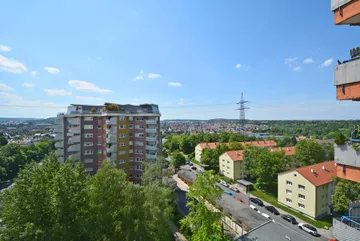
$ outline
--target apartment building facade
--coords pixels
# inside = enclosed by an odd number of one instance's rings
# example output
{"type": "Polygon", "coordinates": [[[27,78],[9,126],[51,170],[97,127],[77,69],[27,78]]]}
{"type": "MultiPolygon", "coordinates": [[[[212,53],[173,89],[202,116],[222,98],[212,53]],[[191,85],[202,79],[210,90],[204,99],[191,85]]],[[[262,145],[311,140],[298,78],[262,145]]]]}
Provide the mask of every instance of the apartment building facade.
{"type": "Polygon", "coordinates": [[[127,173],[130,181],[140,184],[143,171],[143,164],[145,160],[156,161],[157,156],[161,154],[160,114],[158,106],[153,104],[135,105],[122,105],[106,103],[103,105],[81,105],[73,104],[68,107],[68,111],[57,116],[55,132],[58,141],[55,145],[59,161],[63,162],[70,158],[83,164],[86,172],[93,174],[101,167],[103,161],[107,160],[116,164],[116,166],[127,173]],[[116,110],[107,110],[108,106],[116,107],[116,110]]]}
{"type": "MultiPolygon", "coordinates": [[[[243,150],[234,150],[232,151],[228,151],[221,155],[220,154],[219,161],[219,166],[220,174],[225,176],[233,180],[236,180],[241,179],[246,177],[246,174],[243,159],[243,150]]],[[[292,146],[291,147],[287,147],[269,148],[269,151],[273,152],[276,151],[283,151],[285,156],[288,156],[295,155],[295,148],[296,147],[292,146]]]]}
{"type": "Polygon", "coordinates": [[[336,176],[336,165],[334,161],[329,161],[307,166],[284,172],[278,174],[278,201],[279,203],[299,212],[314,219],[318,219],[332,212],[331,200],[331,196],[334,192],[336,183],[333,181],[333,177],[336,176]]]}

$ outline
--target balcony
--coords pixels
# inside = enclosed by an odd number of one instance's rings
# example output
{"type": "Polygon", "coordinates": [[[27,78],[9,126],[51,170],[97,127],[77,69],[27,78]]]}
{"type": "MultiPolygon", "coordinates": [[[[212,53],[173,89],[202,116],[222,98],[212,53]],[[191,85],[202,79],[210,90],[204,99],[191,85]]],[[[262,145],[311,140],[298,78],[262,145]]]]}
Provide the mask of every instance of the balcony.
{"type": "Polygon", "coordinates": [[[76,152],[78,153],[71,154],[68,158],[69,159],[76,160],[80,160],[80,152],[76,152]]]}
{"type": "Polygon", "coordinates": [[[158,149],[156,145],[146,145],[146,150],[155,151],[158,149]]]}
{"type": "Polygon", "coordinates": [[[64,126],[60,125],[59,125],[55,127],[54,130],[55,133],[63,133],[64,131],[64,126]]]}
{"type": "Polygon", "coordinates": [[[349,60],[339,65],[335,66],[334,71],[334,84],[336,87],[336,96],[337,100],[360,100],[360,57],[349,60]]]}
{"type": "Polygon", "coordinates": [[[108,134],[106,139],[106,143],[116,143],[117,141],[116,136],[111,134],[108,134]]]}
{"type": "Polygon", "coordinates": [[[146,141],[150,142],[154,142],[157,141],[157,137],[156,136],[154,137],[146,137],[146,141]]]}
{"type": "Polygon", "coordinates": [[[356,0],[331,0],[331,11],[333,11],[334,15],[334,23],[337,25],[343,24],[350,25],[359,25],[360,23],[360,1],[356,0]]]}
{"type": "Polygon", "coordinates": [[[64,148],[64,142],[62,141],[60,142],[56,142],[55,145],[56,148],[64,148]]]}
{"type": "Polygon", "coordinates": [[[117,129],[116,126],[112,126],[111,128],[106,128],[106,134],[116,134],[117,133],[117,129]]]}
{"type": "Polygon", "coordinates": [[[67,151],[70,152],[78,152],[82,149],[81,148],[80,144],[74,144],[76,145],[72,145],[68,147],[67,151]]]}
{"type": "Polygon", "coordinates": [[[58,156],[58,162],[63,163],[64,161],[64,156],[58,156]]]}
{"type": "Polygon", "coordinates": [[[64,135],[62,134],[56,134],[55,139],[56,140],[63,140],[64,139],[64,135]]]}
{"type": "Polygon", "coordinates": [[[146,128],[146,133],[157,133],[157,129],[155,128],[146,128]]]}
{"type": "Polygon", "coordinates": [[[80,126],[75,126],[77,127],[70,127],[68,131],[68,132],[76,134],[80,134],[81,128],[80,130],[80,126]]]}
{"type": "Polygon", "coordinates": [[[155,125],[157,124],[157,121],[154,119],[148,119],[150,120],[146,120],[146,124],[150,124],[155,125]]]}
{"type": "Polygon", "coordinates": [[[106,124],[115,125],[117,125],[117,117],[111,117],[110,119],[106,119],[106,124]]]}
{"type": "Polygon", "coordinates": [[[80,125],[80,118],[68,118],[67,120],[69,125],[80,125]]]}
{"type": "Polygon", "coordinates": [[[106,148],[106,152],[111,153],[116,153],[117,151],[117,146],[115,145],[113,145],[109,148],[110,147],[106,148]]]}
{"type": "Polygon", "coordinates": [[[156,154],[146,154],[146,158],[149,159],[156,159],[157,158],[156,154]]]}
{"type": "Polygon", "coordinates": [[[68,139],[68,144],[79,143],[80,141],[80,135],[75,135],[77,136],[72,136],[72,137],[68,139]]]}
{"type": "Polygon", "coordinates": [[[335,145],[335,151],[334,156],[335,162],[339,164],[348,166],[359,167],[360,169],[360,151],[357,151],[353,149],[352,144],[348,143],[347,143],[343,145],[335,145]]]}
{"type": "Polygon", "coordinates": [[[116,162],[117,160],[117,155],[113,154],[115,155],[111,155],[110,157],[106,157],[106,160],[109,161],[116,162]]]}
{"type": "Polygon", "coordinates": [[[55,154],[59,156],[64,156],[64,150],[63,149],[59,149],[55,151],[55,154]]]}

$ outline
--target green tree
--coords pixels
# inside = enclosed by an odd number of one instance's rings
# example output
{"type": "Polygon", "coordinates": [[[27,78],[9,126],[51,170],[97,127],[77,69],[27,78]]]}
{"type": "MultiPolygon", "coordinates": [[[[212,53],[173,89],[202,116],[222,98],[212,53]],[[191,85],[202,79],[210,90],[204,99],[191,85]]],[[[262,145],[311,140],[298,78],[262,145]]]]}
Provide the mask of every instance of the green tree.
{"type": "Polygon", "coordinates": [[[326,159],[326,154],[321,146],[316,141],[307,139],[308,140],[303,140],[299,141],[296,145],[296,158],[300,166],[305,166],[325,161],[326,159]]]}
{"type": "Polygon", "coordinates": [[[294,146],[296,145],[297,141],[295,137],[293,137],[285,136],[284,138],[277,140],[277,144],[279,147],[294,146]]]}
{"type": "Polygon", "coordinates": [[[334,160],[334,148],[333,144],[329,143],[325,143],[321,144],[321,146],[325,153],[325,161],[330,161],[334,160]]]}
{"type": "Polygon", "coordinates": [[[211,211],[208,207],[208,203],[214,203],[218,202],[222,194],[222,190],[215,186],[219,179],[212,171],[207,171],[198,175],[197,179],[189,189],[187,196],[189,200],[188,205],[190,209],[189,214],[185,218],[180,221],[181,223],[182,229],[187,228],[191,230],[192,234],[190,241],[219,241],[226,240],[223,234],[221,220],[222,213],[218,212],[211,211]]]}
{"type": "Polygon", "coordinates": [[[42,240],[46,241],[69,240],[88,240],[88,236],[87,229],[89,213],[87,201],[87,188],[88,176],[80,165],[75,166],[70,162],[61,165],[53,154],[43,161],[43,165],[31,164],[21,171],[19,176],[15,181],[15,185],[6,191],[2,198],[1,217],[5,225],[1,237],[4,240],[42,240]]]}
{"type": "Polygon", "coordinates": [[[243,145],[239,142],[231,142],[230,145],[230,149],[233,150],[242,150],[244,149],[243,145]]]}
{"type": "Polygon", "coordinates": [[[355,182],[354,182],[344,179],[337,178],[338,183],[337,184],[335,188],[334,194],[332,196],[332,201],[333,207],[335,212],[342,213],[346,213],[349,209],[349,205],[351,201],[359,200],[360,198],[360,184],[355,182]]]}
{"type": "Polygon", "coordinates": [[[8,144],[8,143],[7,139],[3,136],[0,136],[0,146],[3,146],[8,144]]]}
{"type": "Polygon", "coordinates": [[[346,140],[347,142],[347,137],[342,133],[340,132],[336,132],[338,133],[335,133],[334,137],[334,141],[337,145],[341,145],[345,144],[346,140]]]}
{"type": "Polygon", "coordinates": [[[186,157],[185,159],[184,155],[179,152],[175,152],[171,154],[171,164],[176,168],[174,169],[178,169],[180,166],[185,165],[186,161],[186,157]]]}

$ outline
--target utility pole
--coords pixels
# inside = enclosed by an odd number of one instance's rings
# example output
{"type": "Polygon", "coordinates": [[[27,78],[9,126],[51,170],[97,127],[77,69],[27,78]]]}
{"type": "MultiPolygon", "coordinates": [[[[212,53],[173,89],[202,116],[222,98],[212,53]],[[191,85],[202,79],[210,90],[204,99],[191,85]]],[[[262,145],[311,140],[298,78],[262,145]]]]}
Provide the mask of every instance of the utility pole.
{"type": "Polygon", "coordinates": [[[237,103],[239,106],[240,107],[236,110],[239,110],[239,122],[241,130],[244,132],[245,120],[246,120],[245,117],[245,110],[250,108],[245,106],[246,103],[249,103],[249,101],[244,100],[243,95],[243,91],[241,94],[241,101],[237,103]]]}

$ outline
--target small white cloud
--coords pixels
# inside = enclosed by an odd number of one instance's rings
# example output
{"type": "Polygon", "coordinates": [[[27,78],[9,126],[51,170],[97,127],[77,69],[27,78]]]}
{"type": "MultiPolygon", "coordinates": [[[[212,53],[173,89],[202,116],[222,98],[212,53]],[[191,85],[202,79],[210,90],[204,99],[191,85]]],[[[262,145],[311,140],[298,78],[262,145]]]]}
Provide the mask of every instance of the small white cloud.
{"type": "Polygon", "coordinates": [[[301,68],[303,67],[297,66],[293,68],[293,71],[298,72],[299,72],[303,69],[301,68]]]}
{"type": "Polygon", "coordinates": [[[160,74],[154,73],[149,73],[148,76],[148,78],[153,79],[161,78],[162,76],[160,74]]]}
{"type": "Polygon", "coordinates": [[[0,91],[11,91],[15,89],[13,88],[8,86],[2,83],[0,83],[0,91]]]}
{"type": "Polygon", "coordinates": [[[26,72],[27,70],[27,69],[24,64],[14,59],[7,58],[4,56],[0,55],[0,72],[2,71],[16,74],[20,74],[26,72]]]}
{"type": "Polygon", "coordinates": [[[44,67],[44,68],[48,73],[52,74],[56,74],[60,72],[60,70],[56,68],[52,67],[44,67]]]}
{"type": "Polygon", "coordinates": [[[134,78],[133,80],[142,80],[143,78],[144,71],[142,70],[141,70],[139,75],[134,78]]]}
{"type": "Polygon", "coordinates": [[[0,51],[5,52],[10,52],[12,48],[7,46],[1,45],[0,46],[0,51]]]}
{"type": "Polygon", "coordinates": [[[239,69],[240,67],[241,69],[241,63],[240,65],[239,63],[235,65],[235,68],[239,69]]]}
{"type": "Polygon", "coordinates": [[[305,63],[313,63],[314,61],[311,57],[306,59],[302,62],[305,63]]]}
{"type": "Polygon", "coordinates": [[[326,60],[321,64],[321,67],[326,67],[330,66],[333,62],[333,58],[332,60],[331,58],[326,60]]]}
{"type": "Polygon", "coordinates": [[[182,83],[178,82],[170,82],[169,81],[168,86],[179,87],[183,86],[182,85],[182,83]]]}
{"type": "Polygon", "coordinates": [[[294,57],[289,57],[284,60],[285,64],[291,66],[293,62],[297,60],[299,58],[296,57],[292,58],[294,57]]]}
{"type": "Polygon", "coordinates": [[[73,94],[70,92],[68,92],[63,89],[44,89],[44,93],[45,92],[50,96],[69,96],[73,94]]]}
{"type": "Polygon", "coordinates": [[[33,77],[36,77],[37,73],[36,71],[32,71],[31,74],[33,77]]]}
{"type": "Polygon", "coordinates": [[[100,60],[103,58],[100,56],[98,56],[97,59],[100,60]]]}
{"type": "Polygon", "coordinates": [[[182,97],[178,103],[179,105],[183,105],[184,103],[184,99],[182,97]]]}
{"type": "Polygon", "coordinates": [[[29,88],[33,87],[33,84],[25,82],[24,84],[23,82],[23,86],[27,88],[29,88]]]}
{"type": "Polygon", "coordinates": [[[77,96],[75,97],[77,100],[84,101],[103,101],[103,99],[98,97],[86,96],[77,96]]]}
{"type": "Polygon", "coordinates": [[[107,94],[112,92],[112,90],[99,88],[99,87],[92,83],[84,81],[76,80],[69,80],[69,85],[79,91],[90,92],[100,93],[103,94],[107,94]]]}

